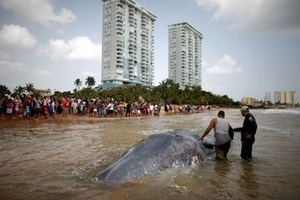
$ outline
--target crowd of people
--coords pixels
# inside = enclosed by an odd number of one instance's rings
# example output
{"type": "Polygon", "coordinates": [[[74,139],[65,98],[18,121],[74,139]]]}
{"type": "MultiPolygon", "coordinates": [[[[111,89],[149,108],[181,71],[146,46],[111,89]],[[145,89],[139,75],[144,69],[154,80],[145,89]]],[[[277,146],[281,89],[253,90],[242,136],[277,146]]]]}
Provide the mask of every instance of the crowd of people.
{"type": "MultiPolygon", "coordinates": [[[[146,102],[142,103],[136,102],[114,101],[113,98],[107,99],[95,98],[97,99],[77,98],[66,96],[61,97],[53,96],[43,96],[37,97],[24,95],[22,98],[15,98],[8,95],[6,95],[0,99],[0,117],[8,119],[34,119],[45,118],[45,119],[57,117],[66,117],[69,115],[75,116],[102,117],[126,117],[149,116],[159,116],[161,112],[162,107],[160,103],[148,103],[146,102]]],[[[177,105],[165,104],[163,109],[164,113],[169,114],[176,113],[180,114],[189,113],[200,112],[207,108],[203,106],[177,105]]]]}

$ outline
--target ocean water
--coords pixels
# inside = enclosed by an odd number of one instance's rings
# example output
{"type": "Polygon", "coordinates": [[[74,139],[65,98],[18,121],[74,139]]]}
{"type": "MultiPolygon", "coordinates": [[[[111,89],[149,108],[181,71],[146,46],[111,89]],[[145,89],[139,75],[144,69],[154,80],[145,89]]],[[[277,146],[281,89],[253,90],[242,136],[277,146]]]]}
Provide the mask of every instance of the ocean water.
{"type": "MultiPolygon", "coordinates": [[[[110,119],[86,118],[55,120],[25,121],[6,124],[2,118],[0,125],[0,199],[79,199],[103,199],[107,200],[122,199],[243,199],[299,199],[300,177],[300,109],[269,109],[267,110],[250,110],[257,120],[258,128],[255,143],[253,147],[253,162],[245,162],[240,157],[240,135],[236,134],[229,153],[227,161],[216,161],[213,156],[207,157],[206,161],[201,165],[172,169],[116,187],[107,186],[95,181],[96,174],[119,158],[129,147],[151,134],[165,132],[172,129],[187,129],[202,134],[212,117],[216,117],[217,111],[188,115],[160,116],[161,117],[110,119]]],[[[226,118],[234,128],[242,125],[244,119],[238,110],[225,110],[226,118]]],[[[205,139],[213,141],[213,131],[205,139]]]]}

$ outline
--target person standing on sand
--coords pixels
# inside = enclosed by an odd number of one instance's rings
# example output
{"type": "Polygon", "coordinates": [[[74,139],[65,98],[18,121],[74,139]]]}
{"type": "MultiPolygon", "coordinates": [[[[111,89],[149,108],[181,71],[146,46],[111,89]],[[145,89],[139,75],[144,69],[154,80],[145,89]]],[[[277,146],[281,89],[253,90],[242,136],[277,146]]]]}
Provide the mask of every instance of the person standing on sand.
{"type": "Polygon", "coordinates": [[[236,128],[232,129],[237,132],[241,132],[241,139],[242,143],[241,154],[242,159],[246,160],[248,161],[252,159],[252,147],[255,141],[255,136],[257,129],[257,125],[256,121],[254,117],[250,112],[248,107],[246,106],[242,106],[240,110],[242,115],[244,117],[243,127],[236,128]]]}
{"type": "Polygon", "coordinates": [[[225,117],[225,113],[222,109],[221,111],[219,111],[216,118],[213,118],[207,128],[199,139],[199,140],[203,141],[203,138],[210,132],[212,128],[214,128],[215,136],[214,134],[215,140],[215,147],[216,159],[221,159],[219,160],[227,159],[227,155],[229,151],[231,144],[231,140],[233,137],[233,132],[231,127],[228,121],[224,119],[225,117]]]}
{"type": "Polygon", "coordinates": [[[12,119],[13,109],[13,103],[12,99],[8,99],[6,106],[6,115],[8,119],[12,119]]]}
{"type": "Polygon", "coordinates": [[[130,117],[131,109],[131,102],[128,102],[126,106],[126,112],[125,116],[128,117],[130,117]]]}
{"type": "Polygon", "coordinates": [[[70,106],[69,99],[68,98],[64,98],[63,96],[62,100],[62,104],[63,114],[61,114],[65,117],[67,117],[68,113],[69,115],[69,110],[70,106]]]}
{"type": "Polygon", "coordinates": [[[56,111],[56,113],[60,118],[61,116],[63,111],[61,99],[58,99],[56,111]]]}

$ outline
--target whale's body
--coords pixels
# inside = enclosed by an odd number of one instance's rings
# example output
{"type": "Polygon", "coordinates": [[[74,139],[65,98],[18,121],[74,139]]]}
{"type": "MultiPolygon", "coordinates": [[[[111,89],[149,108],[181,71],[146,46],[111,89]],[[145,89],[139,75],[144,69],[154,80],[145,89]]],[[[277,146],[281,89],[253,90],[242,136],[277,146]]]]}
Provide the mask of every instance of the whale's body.
{"type": "Polygon", "coordinates": [[[200,164],[204,162],[207,155],[213,153],[212,145],[209,149],[198,140],[199,136],[191,131],[183,130],[174,130],[164,133],[151,135],[138,143],[131,148],[118,160],[107,168],[102,171],[96,176],[96,180],[108,183],[122,183],[129,180],[132,180],[153,174],[158,173],[170,168],[188,166],[194,164],[200,164]]]}

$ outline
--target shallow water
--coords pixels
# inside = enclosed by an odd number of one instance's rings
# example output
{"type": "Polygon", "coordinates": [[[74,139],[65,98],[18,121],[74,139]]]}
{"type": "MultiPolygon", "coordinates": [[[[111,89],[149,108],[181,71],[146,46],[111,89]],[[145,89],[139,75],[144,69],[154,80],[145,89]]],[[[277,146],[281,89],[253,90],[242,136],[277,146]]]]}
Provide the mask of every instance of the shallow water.
{"type": "MultiPolygon", "coordinates": [[[[178,128],[185,129],[202,133],[208,124],[211,118],[216,116],[217,111],[190,115],[166,116],[147,118],[99,119],[65,119],[60,121],[42,120],[37,122],[29,121],[4,124],[2,118],[0,133],[0,199],[90,199],[186,199],[298,199],[300,194],[299,190],[300,186],[300,126],[299,122],[300,110],[285,110],[251,110],[258,122],[258,130],[253,151],[254,160],[250,163],[241,160],[239,156],[240,150],[240,136],[236,133],[227,161],[216,162],[213,156],[207,158],[206,162],[200,166],[193,166],[168,170],[163,173],[130,182],[118,187],[108,187],[94,180],[96,174],[120,157],[130,147],[148,135],[178,128]]],[[[233,127],[242,126],[243,118],[238,110],[225,110],[227,118],[233,127]]],[[[206,138],[211,141],[213,137],[212,132],[206,138]]]]}

